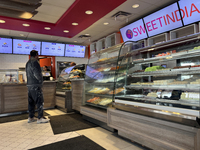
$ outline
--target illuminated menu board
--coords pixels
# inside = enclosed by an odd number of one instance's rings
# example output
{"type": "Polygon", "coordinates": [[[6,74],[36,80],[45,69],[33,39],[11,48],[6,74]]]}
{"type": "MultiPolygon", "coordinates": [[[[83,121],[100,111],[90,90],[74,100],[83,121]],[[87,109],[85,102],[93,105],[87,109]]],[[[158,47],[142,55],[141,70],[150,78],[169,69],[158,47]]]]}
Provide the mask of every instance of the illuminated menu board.
{"type": "Polygon", "coordinates": [[[142,39],[147,38],[147,35],[144,24],[142,19],[139,20],[120,29],[121,34],[123,38],[124,43],[125,42],[130,40],[131,41],[138,41],[142,39]]]}
{"type": "Polygon", "coordinates": [[[8,38],[0,38],[0,53],[4,53],[11,54],[12,52],[12,39],[8,38]]]}
{"type": "Polygon", "coordinates": [[[13,39],[13,54],[25,54],[29,55],[30,53],[30,51],[34,50],[38,51],[39,56],[40,54],[40,52],[41,42],[37,41],[31,41],[25,40],[13,39]]]}
{"type": "Polygon", "coordinates": [[[184,25],[187,25],[195,22],[200,21],[200,0],[181,0],[177,3],[179,3],[180,8],[183,21],[184,25]]]}
{"type": "Polygon", "coordinates": [[[171,5],[154,13],[143,18],[144,20],[148,35],[149,35],[149,37],[162,33],[168,31],[178,28],[183,26],[181,19],[181,18],[177,3],[175,3],[171,5]]]}
{"type": "Polygon", "coordinates": [[[64,56],[64,50],[65,44],[55,43],[46,42],[42,42],[42,46],[41,55],[57,56],[64,56]]]}
{"type": "Polygon", "coordinates": [[[65,56],[68,57],[80,57],[84,58],[85,56],[85,46],[75,45],[70,45],[66,44],[65,52],[65,56]]]}

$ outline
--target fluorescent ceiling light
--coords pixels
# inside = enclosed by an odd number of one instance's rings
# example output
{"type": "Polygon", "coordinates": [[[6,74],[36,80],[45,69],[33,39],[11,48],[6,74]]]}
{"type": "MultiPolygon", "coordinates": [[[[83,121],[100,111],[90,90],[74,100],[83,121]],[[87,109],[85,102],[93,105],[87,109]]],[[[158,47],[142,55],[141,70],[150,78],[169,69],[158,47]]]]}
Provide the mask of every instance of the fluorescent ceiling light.
{"type": "Polygon", "coordinates": [[[78,41],[73,41],[76,42],[78,41]]]}
{"type": "Polygon", "coordinates": [[[48,30],[52,29],[50,27],[45,27],[44,29],[48,30]]]}
{"type": "Polygon", "coordinates": [[[85,13],[89,15],[94,13],[92,12],[94,11],[89,10],[85,12],[85,13]]]}
{"type": "Polygon", "coordinates": [[[138,8],[139,6],[139,4],[135,4],[131,6],[134,8],[138,8]]]}
{"type": "Polygon", "coordinates": [[[20,36],[24,36],[24,34],[20,34],[20,36]]]}
{"type": "Polygon", "coordinates": [[[72,25],[76,25],[75,26],[79,24],[77,23],[72,23],[72,25]]]}
{"type": "Polygon", "coordinates": [[[91,34],[84,34],[88,36],[91,34]]]}
{"type": "Polygon", "coordinates": [[[63,32],[68,33],[69,31],[68,30],[64,30],[63,32]]]}

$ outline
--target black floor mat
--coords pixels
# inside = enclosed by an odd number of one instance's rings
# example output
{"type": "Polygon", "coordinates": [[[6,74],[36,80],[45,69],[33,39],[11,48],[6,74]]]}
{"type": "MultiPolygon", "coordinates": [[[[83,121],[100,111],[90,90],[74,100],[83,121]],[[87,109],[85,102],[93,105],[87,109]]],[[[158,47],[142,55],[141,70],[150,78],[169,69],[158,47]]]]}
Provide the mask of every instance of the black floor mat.
{"type": "Polygon", "coordinates": [[[64,115],[54,116],[50,117],[50,121],[52,129],[54,133],[54,134],[58,134],[68,132],[80,130],[90,128],[96,127],[98,126],[94,124],[87,121],[83,119],[82,120],[82,115],[78,114],[66,114],[68,115],[64,115]]]}
{"type": "MultiPolygon", "coordinates": [[[[3,123],[17,121],[27,119],[28,119],[29,115],[28,113],[24,113],[26,114],[21,114],[10,116],[0,117],[0,123],[3,123]]],[[[49,114],[48,115],[45,111],[44,114],[43,112],[44,116],[48,116],[49,114]]],[[[37,111],[35,114],[36,118],[38,115],[37,111]]]]}
{"type": "Polygon", "coordinates": [[[43,146],[32,149],[33,150],[107,150],[105,149],[99,145],[88,138],[84,136],[80,136],[78,137],[77,137],[70,139],[58,142],[43,146]]]}

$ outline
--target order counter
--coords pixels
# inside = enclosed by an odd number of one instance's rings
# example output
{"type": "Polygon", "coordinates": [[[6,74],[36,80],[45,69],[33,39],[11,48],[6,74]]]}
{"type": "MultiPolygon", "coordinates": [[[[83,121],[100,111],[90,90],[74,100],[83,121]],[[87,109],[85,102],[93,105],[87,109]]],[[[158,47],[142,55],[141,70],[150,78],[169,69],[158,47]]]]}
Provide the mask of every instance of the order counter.
{"type": "MultiPolygon", "coordinates": [[[[27,88],[26,83],[19,84],[15,83],[0,83],[0,112],[1,114],[6,113],[19,112],[28,110],[28,92],[27,88]]],[[[56,86],[56,82],[54,81],[44,81],[42,90],[43,88],[44,105],[44,109],[48,108],[52,108],[55,107],[55,102],[56,86]]]]}

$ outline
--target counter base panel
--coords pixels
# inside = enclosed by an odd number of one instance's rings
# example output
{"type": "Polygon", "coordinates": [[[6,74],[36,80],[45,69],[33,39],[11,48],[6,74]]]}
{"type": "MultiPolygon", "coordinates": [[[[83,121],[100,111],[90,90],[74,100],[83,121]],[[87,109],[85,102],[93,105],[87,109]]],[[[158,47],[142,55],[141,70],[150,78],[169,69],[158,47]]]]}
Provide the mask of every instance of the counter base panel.
{"type": "Polygon", "coordinates": [[[80,113],[91,118],[98,120],[102,122],[107,123],[107,111],[105,110],[98,109],[93,107],[87,106],[81,106],[81,110],[80,113]]]}
{"type": "Polygon", "coordinates": [[[200,123],[199,125],[197,118],[192,116],[186,116],[188,117],[184,116],[176,115],[169,113],[164,114],[162,113],[163,114],[159,113],[163,111],[148,109],[141,107],[134,107],[130,105],[126,105],[117,103],[115,103],[114,102],[113,107],[119,110],[123,110],[124,111],[129,112],[146,116],[154,118],[163,120],[168,121],[185,125],[193,127],[195,127],[199,128],[200,127],[200,123]],[[156,111],[157,113],[153,112],[156,111]],[[190,118],[192,119],[189,119],[190,118]]]}
{"type": "Polygon", "coordinates": [[[128,112],[123,111],[112,108],[108,108],[108,115],[107,113],[108,119],[107,117],[108,122],[107,123],[109,127],[113,128],[118,130],[119,135],[124,137],[141,144],[152,149],[157,150],[162,150],[177,149],[186,150],[190,149],[195,150],[199,150],[200,148],[200,143],[199,145],[200,137],[200,129],[198,128],[192,127],[171,122],[153,118],[128,112]]]}
{"type": "Polygon", "coordinates": [[[92,118],[85,115],[83,115],[83,119],[95,124],[100,126],[105,129],[110,131],[112,132],[116,131],[114,129],[108,126],[107,125],[107,124],[98,120],[92,118]]]}

